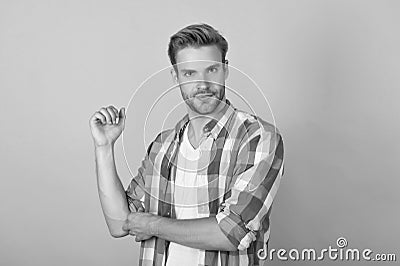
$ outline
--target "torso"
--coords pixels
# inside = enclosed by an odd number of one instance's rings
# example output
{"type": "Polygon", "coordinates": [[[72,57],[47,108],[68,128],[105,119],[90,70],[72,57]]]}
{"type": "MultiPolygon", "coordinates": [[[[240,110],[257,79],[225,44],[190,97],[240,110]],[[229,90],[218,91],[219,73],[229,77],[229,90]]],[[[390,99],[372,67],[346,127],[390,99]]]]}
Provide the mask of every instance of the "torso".
{"type": "MultiPolygon", "coordinates": [[[[199,176],[197,175],[199,159],[202,153],[201,150],[208,148],[207,145],[211,145],[213,141],[206,140],[200,143],[196,149],[190,142],[188,135],[188,127],[186,127],[181,145],[178,154],[178,159],[174,191],[174,202],[176,217],[178,219],[188,219],[201,218],[198,212],[198,208],[197,189],[202,183],[199,176]]],[[[200,250],[188,247],[175,243],[171,242],[169,246],[169,253],[166,266],[185,265],[198,265],[201,254],[200,250]]]]}

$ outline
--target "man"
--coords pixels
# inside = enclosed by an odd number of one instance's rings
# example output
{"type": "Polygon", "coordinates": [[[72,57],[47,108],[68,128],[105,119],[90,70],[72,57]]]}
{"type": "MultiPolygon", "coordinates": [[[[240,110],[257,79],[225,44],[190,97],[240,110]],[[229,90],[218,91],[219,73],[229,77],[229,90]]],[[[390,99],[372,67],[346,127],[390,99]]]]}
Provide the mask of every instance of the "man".
{"type": "Polygon", "coordinates": [[[225,97],[225,81],[228,76],[228,63],[225,58],[228,48],[227,40],[208,24],[196,24],[185,27],[170,38],[168,53],[173,66],[171,73],[187,106],[187,114],[171,129],[161,132],[149,146],[141,166],[126,191],[122,186],[115,167],[113,147],[115,142],[123,130],[125,122],[125,108],[118,110],[113,106],[102,108],[91,117],[90,123],[95,149],[98,190],[103,211],[111,235],[115,237],[134,236],[136,241],[141,241],[140,265],[259,265],[258,251],[266,248],[269,237],[269,219],[272,202],[277,191],[283,170],[283,144],[281,136],[275,127],[255,116],[236,109],[225,97]]]}

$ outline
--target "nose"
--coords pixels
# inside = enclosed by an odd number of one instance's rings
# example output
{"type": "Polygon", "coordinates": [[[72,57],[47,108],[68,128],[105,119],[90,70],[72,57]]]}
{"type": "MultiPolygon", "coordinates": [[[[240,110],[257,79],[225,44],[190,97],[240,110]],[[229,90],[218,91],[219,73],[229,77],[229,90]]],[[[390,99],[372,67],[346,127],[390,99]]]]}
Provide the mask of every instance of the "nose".
{"type": "Polygon", "coordinates": [[[210,86],[209,82],[205,81],[199,81],[197,84],[197,89],[200,91],[205,91],[209,89],[210,87],[210,86]]]}
{"type": "Polygon", "coordinates": [[[210,82],[209,82],[204,74],[200,74],[199,76],[199,80],[198,80],[196,85],[199,90],[204,90],[209,88],[210,86],[210,82]]]}

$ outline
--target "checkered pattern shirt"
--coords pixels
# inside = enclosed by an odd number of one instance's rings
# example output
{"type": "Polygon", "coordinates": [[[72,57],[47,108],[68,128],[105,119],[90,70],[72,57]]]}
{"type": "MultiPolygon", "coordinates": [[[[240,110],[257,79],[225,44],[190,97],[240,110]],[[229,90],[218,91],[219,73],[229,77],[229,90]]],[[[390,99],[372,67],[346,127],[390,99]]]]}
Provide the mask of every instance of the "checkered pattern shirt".
{"type": "MultiPolygon", "coordinates": [[[[273,200],[277,192],[283,172],[283,142],[280,134],[276,127],[255,116],[234,108],[228,99],[219,120],[210,120],[203,129],[205,137],[213,137],[213,143],[209,152],[210,156],[201,156],[200,160],[207,160],[198,164],[208,166],[198,170],[197,175],[204,183],[197,188],[198,212],[201,217],[215,217],[221,230],[232,244],[237,247],[236,251],[201,250],[199,265],[213,265],[231,266],[258,265],[262,264],[256,253],[262,248],[267,253],[270,229],[270,215],[273,200]]],[[[146,212],[165,217],[176,218],[174,204],[174,184],[176,169],[177,152],[182,139],[184,130],[190,120],[187,114],[173,128],[161,132],[149,146],[145,157],[136,175],[131,181],[126,191],[127,198],[131,211],[135,210],[140,206],[144,208],[146,212]]],[[[169,241],[155,237],[141,242],[139,265],[146,265],[162,266],[167,261],[169,241]]]]}

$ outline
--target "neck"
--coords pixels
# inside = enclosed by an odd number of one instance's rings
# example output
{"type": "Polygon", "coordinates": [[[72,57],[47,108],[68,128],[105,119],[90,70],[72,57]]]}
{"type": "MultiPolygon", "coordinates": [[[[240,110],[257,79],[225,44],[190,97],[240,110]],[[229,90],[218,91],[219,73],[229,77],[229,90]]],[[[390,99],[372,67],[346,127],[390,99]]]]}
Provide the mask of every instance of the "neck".
{"type": "Polygon", "coordinates": [[[188,126],[189,126],[188,130],[189,136],[193,141],[194,139],[197,143],[201,138],[203,134],[203,129],[206,124],[212,119],[219,120],[223,114],[222,115],[222,111],[226,105],[226,99],[225,96],[217,107],[212,113],[205,115],[200,114],[196,112],[195,112],[188,107],[188,114],[190,122],[188,126]]]}

